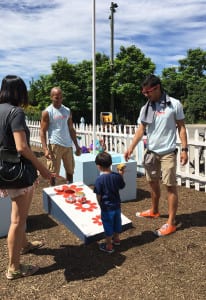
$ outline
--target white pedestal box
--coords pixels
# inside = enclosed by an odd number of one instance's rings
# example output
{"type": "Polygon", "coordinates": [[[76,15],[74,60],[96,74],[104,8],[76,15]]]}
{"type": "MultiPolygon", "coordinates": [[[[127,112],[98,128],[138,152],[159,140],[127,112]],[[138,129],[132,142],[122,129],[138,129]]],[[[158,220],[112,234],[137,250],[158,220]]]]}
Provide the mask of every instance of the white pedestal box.
{"type": "MultiPolygon", "coordinates": [[[[137,171],[137,161],[130,159],[126,163],[122,154],[110,152],[112,159],[112,171],[117,172],[117,164],[124,162],[126,166],[124,178],[126,185],[124,189],[120,191],[121,201],[125,201],[132,200],[136,199],[137,181],[136,183],[137,171]]],[[[81,181],[86,185],[94,185],[96,179],[99,174],[98,170],[95,163],[95,157],[97,156],[90,153],[87,153],[80,156],[74,156],[75,160],[74,181],[75,182],[81,181]]],[[[65,170],[62,163],[60,173],[61,176],[65,177],[65,170]]]]}
{"type": "Polygon", "coordinates": [[[11,201],[9,196],[1,198],[0,199],[0,237],[2,237],[7,236],[10,225],[11,213],[11,201]]]}

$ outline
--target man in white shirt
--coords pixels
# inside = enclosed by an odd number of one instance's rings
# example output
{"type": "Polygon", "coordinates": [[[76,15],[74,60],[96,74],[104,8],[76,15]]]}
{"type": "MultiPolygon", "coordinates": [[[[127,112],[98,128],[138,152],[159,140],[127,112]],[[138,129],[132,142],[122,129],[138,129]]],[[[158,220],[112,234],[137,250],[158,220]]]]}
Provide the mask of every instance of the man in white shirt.
{"type": "Polygon", "coordinates": [[[50,94],[52,103],[42,112],[41,125],[40,133],[42,145],[45,155],[47,159],[47,165],[50,171],[58,176],[60,171],[61,159],[63,162],[63,164],[66,171],[66,177],[68,182],[71,183],[73,182],[74,165],[74,161],[72,143],[73,142],[76,148],[76,155],[81,155],[81,149],[78,144],[76,136],[76,132],[73,125],[71,110],[67,107],[62,104],[63,100],[62,91],[59,87],[53,87],[50,94]],[[48,133],[48,142],[47,139],[47,131],[48,133]]]}
{"type": "Polygon", "coordinates": [[[145,156],[144,164],[146,173],[146,177],[150,185],[151,191],[151,196],[152,204],[150,209],[145,211],[136,213],[136,217],[155,218],[160,216],[159,210],[160,188],[160,178],[167,189],[168,199],[168,219],[165,224],[154,232],[158,236],[164,236],[172,233],[176,231],[175,219],[178,205],[178,197],[176,185],[176,128],[178,131],[182,146],[180,156],[181,164],[185,165],[188,160],[187,136],[184,121],[183,107],[179,100],[168,96],[163,89],[160,79],[154,75],[149,75],[144,81],[142,85],[142,92],[148,99],[147,103],[141,108],[139,119],[139,126],[135,134],[131,144],[124,154],[126,161],[130,157],[135,147],[142,138],[146,130],[147,134],[147,152],[145,156]]]}

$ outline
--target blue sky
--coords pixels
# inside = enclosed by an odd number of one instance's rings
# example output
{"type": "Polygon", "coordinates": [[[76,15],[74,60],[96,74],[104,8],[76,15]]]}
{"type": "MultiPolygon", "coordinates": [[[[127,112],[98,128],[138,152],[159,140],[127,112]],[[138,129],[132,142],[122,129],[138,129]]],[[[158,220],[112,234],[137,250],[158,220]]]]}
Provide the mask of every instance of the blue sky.
{"type": "MultiPolygon", "coordinates": [[[[70,63],[75,63],[92,59],[92,16],[93,0],[21,0],[0,1],[0,81],[6,74],[15,74],[21,76],[27,84],[32,78],[36,79],[43,74],[49,74],[51,70],[51,64],[56,62],[58,57],[66,57],[70,63]]],[[[185,1],[179,0],[118,0],[113,2],[118,4],[114,18],[114,53],[118,52],[121,45],[125,47],[134,45],[142,50],[146,57],[150,57],[157,67],[156,74],[160,74],[163,68],[178,65],[178,60],[184,58],[189,48],[195,49],[199,47],[205,51],[206,45],[206,0],[189,0],[185,1]]],[[[110,23],[109,18],[111,1],[103,0],[96,0],[96,51],[110,56],[110,23]]]]}

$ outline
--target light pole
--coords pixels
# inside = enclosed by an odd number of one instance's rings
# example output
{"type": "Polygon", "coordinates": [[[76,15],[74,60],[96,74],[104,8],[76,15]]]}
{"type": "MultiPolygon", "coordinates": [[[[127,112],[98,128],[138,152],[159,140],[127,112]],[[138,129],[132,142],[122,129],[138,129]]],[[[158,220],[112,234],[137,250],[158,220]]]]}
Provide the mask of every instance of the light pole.
{"type": "MultiPolygon", "coordinates": [[[[93,7],[92,12],[93,10],[92,17],[92,55],[93,59],[92,70],[92,78],[93,76],[92,85],[92,94],[93,102],[92,100],[93,106],[93,144],[94,146],[96,143],[96,4],[95,0],[93,0],[92,3],[93,4],[92,7],[93,7]]],[[[95,147],[93,146],[93,153],[95,156],[95,147]]]]}
{"type": "MultiPolygon", "coordinates": [[[[114,13],[116,12],[116,8],[118,7],[117,3],[111,2],[111,4],[110,9],[111,13],[109,17],[110,21],[111,35],[110,55],[110,59],[111,75],[113,81],[114,69],[114,13]]],[[[114,119],[114,107],[115,109],[114,100],[114,95],[111,89],[111,98],[110,109],[112,113],[114,119]]]]}

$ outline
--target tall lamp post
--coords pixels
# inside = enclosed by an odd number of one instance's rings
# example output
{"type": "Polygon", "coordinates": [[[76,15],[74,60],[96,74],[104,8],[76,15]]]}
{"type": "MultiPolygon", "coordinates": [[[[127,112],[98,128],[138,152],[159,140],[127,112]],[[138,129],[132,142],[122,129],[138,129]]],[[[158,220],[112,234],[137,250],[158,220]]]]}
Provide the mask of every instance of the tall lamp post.
{"type": "MultiPolygon", "coordinates": [[[[110,21],[111,34],[111,38],[110,55],[110,61],[111,73],[112,79],[113,81],[114,69],[114,13],[116,12],[116,8],[118,7],[117,3],[111,2],[111,4],[110,9],[111,13],[109,17],[110,21]]],[[[114,107],[115,109],[114,100],[114,95],[111,89],[111,99],[110,108],[113,116],[114,118],[114,107]]]]}
{"type": "Polygon", "coordinates": [[[92,3],[92,12],[93,10],[92,17],[92,55],[93,59],[92,70],[92,79],[93,77],[92,84],[92,96],[93,102],[92,100],[93,106],[93,154],[95,155],[96,136],[96,4],[95,0],[93,0],[92,3]]]}

